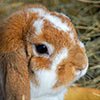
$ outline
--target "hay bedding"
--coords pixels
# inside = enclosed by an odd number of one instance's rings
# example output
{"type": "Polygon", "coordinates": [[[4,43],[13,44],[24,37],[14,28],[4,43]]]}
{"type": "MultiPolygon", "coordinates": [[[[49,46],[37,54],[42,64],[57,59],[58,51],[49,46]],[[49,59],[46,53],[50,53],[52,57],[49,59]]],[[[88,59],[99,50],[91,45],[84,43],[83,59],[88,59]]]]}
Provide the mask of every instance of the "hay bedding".
{"type": "Polygon", "coordinates": [[[21,7],[26,4],[35,3],[40,3],[44,5],[49,9],[53,11],[56,11],[64,13],[70,17],[75,26],[79,37],[84,43],[86,47],[87,53],[89,60],[89,68],[87,74],[82,78],[74,84],[72,85],[75,86],[91,87],[100,89],[100,0],[52,0],[54,1],[50,0],[0,0],[0,23],[2,23],[2,20],[15,11],[21,7]]]}

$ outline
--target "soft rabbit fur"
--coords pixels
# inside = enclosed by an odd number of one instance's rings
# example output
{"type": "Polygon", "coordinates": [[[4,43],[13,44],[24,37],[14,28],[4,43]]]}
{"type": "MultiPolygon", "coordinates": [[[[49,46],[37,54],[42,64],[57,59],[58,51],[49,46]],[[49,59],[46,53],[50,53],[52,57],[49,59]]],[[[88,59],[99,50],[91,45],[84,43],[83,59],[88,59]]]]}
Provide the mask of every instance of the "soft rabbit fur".
{"type": "Polygon", "coordinates": [[[53,12],[48,11],[46,8],[40,5],[29,5],[16,12],[7,18],[4,22],[0,27],[0,100],[64,100],[64,96],[67,90],[67,87],[71,85],[75,80],[77,80],[85,74],[87,70],[88,66],[88,61],[83,43],[78,39],[75,29],[69,18],[65,15],[61,13],[53,12]],[[47,50],[47,53],[39,53],[37,50],[36,45],[39,45],[37,44],[42,44],[46,46],[47,50]]]}

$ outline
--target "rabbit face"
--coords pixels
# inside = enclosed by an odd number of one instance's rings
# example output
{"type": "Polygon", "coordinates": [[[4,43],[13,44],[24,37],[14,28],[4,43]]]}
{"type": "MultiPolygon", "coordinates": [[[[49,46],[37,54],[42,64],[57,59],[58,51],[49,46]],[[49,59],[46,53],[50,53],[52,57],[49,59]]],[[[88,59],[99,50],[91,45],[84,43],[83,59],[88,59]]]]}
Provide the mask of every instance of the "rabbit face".
{"type": "Polygon", "coordinates": [[[33,74],[33,75],[31,78],[31,85],[32,89],[31,93],[35,93],[33,94],[33,97],[36,97],[47,94],[51,94],[52,95],[62,90],[70,85],[76,80],[77,80],[85,74],[87,70],[88,66],[88,60],[85,51],[84,45],[78,38],[75,29],[73,25],[68,17],[62,14],[54,12],[46,12],[41,8],[35,9],[37,8],[32,8],[29,10],[28,8],[28,19],[30,14],[32,13],[36,13],[37,10],[37,14],[36,19],[31,22],[31,27],[28,34],[28,40],[31,46],[32,55],[33,55],[30,61],[30,69],[32,70],[33,74]],[[41,11],[42,13],[42,14],[40,13],[41,11]]]}
{"type": "Polygon", "coordinates": [[[75,29],[73,25],[68,17],[61,13],[53,12],[48,11],[45,7],[44,7],[36,5],[32,6],[27,6],[21,10],[16,13],[15,13],[7,19],[0,29],[1,29],[0,34],[0,53],[6,55],[7,55],[8,58],[6,62],[12,67],[7,67],[8,69],[11,68],[13,69],[11,73],[9,74],[8,79],[9,80],[7,84],[9,88],[7,94],[12,93],[16,94],[17,99],[18,98],[23,95],[23,90],[26,94],[27,100],[29,100],[29,91],[27,94],[23,89],[23,87],[27,87],[27,92],[29,88],[29,84],[30,84],[31,92],[31,100],[63,100],[64,96],[66,92],[66,87],[70,86],[75,80],[77,80],[85,74],[87,70],[88,66],[88,61],[83,43],[78,39],[75,29]],[[18,72],[15,76],[13,73],[17,72],[15,67],[15,70],[14,67],[15,64],[17,66],[18,72]],[[19,80],[13,82],[12,79],[19,80]],[[13,92],[8,92],[10,88],[13,92]],[[27,83],[25,85],[21,86],[23,83],[27,83]],[[26,82],[21,81],[23,78],[26,82]],[[10,60],[13,64],[9,64],[10,60]],[[20,71],[21,75],[18,75],[20,71]],[[26,68],[24,71],[22,69],[26,68]],[[18,77],[21,76],[21,78],[18,77]],[[8,56],[10,55],[11,57],[8,56]],[[17,87],[19,88],[14,88],[17,87]]]}

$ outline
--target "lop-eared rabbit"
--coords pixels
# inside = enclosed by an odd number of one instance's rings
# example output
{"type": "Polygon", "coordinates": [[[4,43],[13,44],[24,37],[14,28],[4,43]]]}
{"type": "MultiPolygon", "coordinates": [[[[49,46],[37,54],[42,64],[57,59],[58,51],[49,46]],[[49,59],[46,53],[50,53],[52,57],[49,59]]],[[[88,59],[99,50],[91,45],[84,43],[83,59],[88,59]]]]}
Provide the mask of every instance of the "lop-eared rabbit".
{"type": "Polygon", "coordinates": [[[37,5],[28,5],[17,11],[7,18],[3,22],[0,27],[0,100],[64,100],[64,96],[67,91],[67,88],[74,82],[84,75],[87,71],[88,65],[88,61],[85,50],[84,45],[78,38],[73,24],[71,22],[70,18],[65,15],[61,13],[53,12],[50,11],[44,7],[36,4],[37,5]]]}

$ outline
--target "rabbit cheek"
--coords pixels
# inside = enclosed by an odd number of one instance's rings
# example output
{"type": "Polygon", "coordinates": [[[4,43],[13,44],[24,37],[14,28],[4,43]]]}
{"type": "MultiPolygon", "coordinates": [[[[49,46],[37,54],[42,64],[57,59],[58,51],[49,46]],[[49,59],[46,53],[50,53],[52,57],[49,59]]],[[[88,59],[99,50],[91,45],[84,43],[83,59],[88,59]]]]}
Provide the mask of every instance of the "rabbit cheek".
{"type": "Polygon", "coordinates": [[[51,95],[51,96],[56,93],[53,91],[52,92],[52,88],[55,84],[57,80],[56,79],[56,73],[53,71],[48,70],[50,71],[47,70],[37,70],[39,71],[35,71],[35,77],[38,83],[38,86],[36,86],[31,82],[30,81],[31,89],[31,97],[34,98],[35,98],[47,95],[51,95]]]}
{"type": "Polygon", "coordinates": [[[80,70],[78,70],[73,67],[73,72],[75,76],[74,81],[78,80],[79,79],[86,74],[88,67],[87,65],[85,68],[86,69],[80,70]]]}
{"type": "Polygon", "coordinates": [[[72,67],[71,68],[70,64],[66,64],[68,65],[62,65],[58,67],[57,71],[58,77],[58,81],[55,87],[58,88],[56,87],[63,86],[61,85],[67,86],[71,85],[72,81],[74,80],[75,76],[73,72],[72,67]]]}
{"type": "Polygon", "coordinates": [[[50,62],[47,58],[39,57],[33,57],[30,62],[30,66],[31,70],[35,71],[40,70],[44,70],[42,69],[49,70],[50,68],[49,64],[50,66],[50,62]],[[46,62],[46,63],[45,64],[45,62],[46,62]]]}
{"type": "MultiPolygon", "coordinates": [[[[56,86],[55,84],[54,88],[60,87],[58,86],[62,85],[60,86],[64,85],[64,84],[66,80],[66,75],[64,74],[68,73],[65,71],[67,71],[65,66],[65,62],[64,64],[62,64],[64,60],[68,57],[68,49],[67,48],[63,48],[56,56],[53,60],[53,62],[51,66],[51,70],[52,70],[56,71],[58,80],[57,81],[56,86]]],[[[69,72],[70,72],[70,71],[69,70],[69,72]]]]}
{"type": "Polygon", "coordinates": [[[51,70],[50,69],[49,64],[50,66],[50,62],[45,58],[37,57],[33,57],[35,58],[32,58],[30,65],[31,67],[32,72],[33,70],[33,75],[31,74],[30,82],[31,90],[31,94],[32,92],[31,96],[34,97],[38,97],[42,95],[49,94],[49,91],[51,94],[52,88],[55,84],[57,80],[57,77],[55,72],[51,70]]]}

